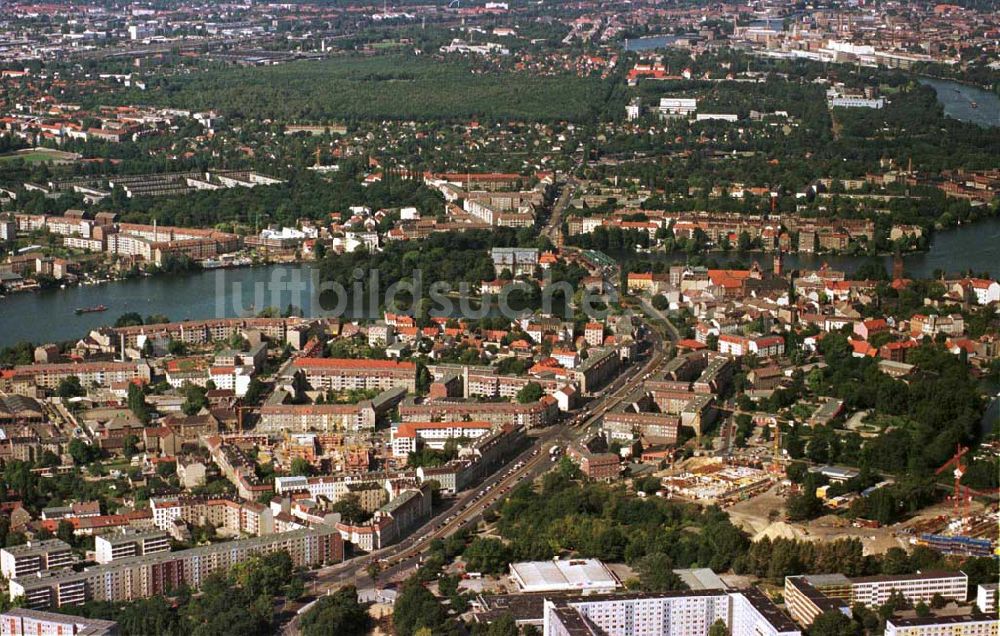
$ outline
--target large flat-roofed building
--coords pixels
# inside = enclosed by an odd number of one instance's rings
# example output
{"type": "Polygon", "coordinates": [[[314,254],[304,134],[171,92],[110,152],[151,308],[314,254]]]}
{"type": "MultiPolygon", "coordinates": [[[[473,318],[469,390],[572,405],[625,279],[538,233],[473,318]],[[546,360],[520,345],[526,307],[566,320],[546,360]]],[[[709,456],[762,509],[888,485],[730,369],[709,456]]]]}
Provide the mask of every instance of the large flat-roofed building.
{"type": "Polygon", "coordinates": [[[707,635],[711,625],[720,620],[729,625],[730,601],[728,594],[720,592],[668,592],[664,594],[608,596],[595,598],[585,597],[573,600],[557,601],[546,600],[544,606],[544,635],[549,636],[577,636],[581,634],[597,634],[609,636],[700,636],[707,635]],[[579,631],[586,628],[593,631],[579,631]]]}
{"type": "Polygon", "coordinates": [[[287,551],[296,567],[306,567],[341,561],[343,557],[343,540],[335,528],[321,527],[299,530],[242,540],[197,547],[186,550],[126,558],[78,572],[67,569],[43,572],[10,580],[9,587],[11,601],[24,596],[26,605],[33,609],[44,609],[93,601],[125,602],[162,594],[185,585],[197,590],[206,578],[217,572],[223,572],[254,555],[287,551]]]}
{"type": "Polygon", "coordinates": [[[800,631],[792,620],[775,606],[763,593],[756,589],[750,588],[731,594],[731,611],[729,624],[731,636],[798,636],[800,631]]]}
{"type": "Polygon", "coordinates": [[[34,574],[43,571],[67,567],[72,564],[71,546],[60,539],[48,539],[50,540],[34,541],[22,545],[7,547],[0,550],[0,570],[5,578],[10,579],[34,574]]]}
{"type": "Polygon", "coordinates": [[[846,576],[838,574],[785,577],[784,598],[786,607],[793,618],[802,625],[809,626],[821,614],[832,611],[838,611],[850,616],[849,600],[850,596],[850,581],[846,576]]]}
{"type": "Polygon", "coordinates": [[[997,636],[1000,626],[997,611],[987,614],[933,616],[906,618],[891,618],[886,621],[885,636],[997,636]]]}
{"type": "Polygon", "coordinates": [[[310,384],[314,389],[340,391],[352,389],[376,389],[384,391],[396,387],[404,387],[411,392],[416,391],[416,366],[411,362],[400,362],[388,360],[370,360],[323,358],[299,358],[293,364],[293,371],[303,370],[310,384]]]}
{"type": "Polygon", "coordinates": [[[574,598],[564,597],[551,598],[543,596],[543,627],[545,636],[706,636],[717,621],[721,621],[733,636],[800,636],[800,632],[793,622],[762,593],[754,588],[734,592],[716,591],[680,591],[655,594],[586,596],[574,598]]]}
{"type": "Polygon", "coordinates": [[[976,606],[981,612],[988,613],[995,613],[998,609],[998,583],[990,583],[988,584],[981,584],[977,586],[976,601],[976,606]]]}
{"type": "Polygon", "coordinates": [[[102,565],[126,558],[170,551],[170,540],[168,534],[163,530],[140,531],[124,529],[118,532],[100,535],[95,538],[95,560],[102,565]]]}
{"type": "Polygon", "coordinates": [[[511,575],[521,592],[555,592],[576,591],[586,593],[609,593],[621,587],[621,582],[601,561],[594,559],[569,559],[563,560],[525,562],[509,564],[511,575]]]}
{"type": "Polygon", "coordinates": [[[580,388],[581,393],[589,395],[594,393],[603,386],[616,374],[620,367],[620,358],[616,349],[612,348],[590,348],[588,352],[588,357],[573,373],[576,383],[580,388]]]}
{"type": "Polygon", "coordinates": [[[14,608],[0,615],[0,636],[118,636],[120,632],[117,622],[20,608],[14,608]]]}
{"type": "Polygon", "coordinates": [[[852,603],[861,603],[869,607],[886,603],[894,592],[899,592],[909,601],[915,604],[919,602],[929,603],[936,593],[945,598],[965,602],[968,592],[968,576],[959,571],[929,571],[910,574],[855,578],[851,580],[852,592],[852,603]]]}
{"type": "Polygon", "coordinates": [[[659,112],[662,117],[685,117],[695,113],[697,110],[697,98],[691,98],[667,97],[661,97],[659,105],[659,112]]]}
{"type": "Polygon", "coordinates": [[[967,597],[968,576],[959,571],[930,571],[908,574],[849,578],[841,574],[829,574],[785,577],[784,593],[785,601],[790,613],[800,624],[808,626],[821,614],[828,611],[839,611],[850,616],[850,607],[856,603],[869,607],[884,605],[893,593],[898,593],[914,604],[921,602],[929,603],[935,595],[958,601],[965,601],[967,597]]]}
{"type": "Polygon", "coordinates": [[[546,636],[707,636],[713,624],[719,621],[726,625],[728,633],[740,636],[800,636],[800,632],[788,616],[780,610],[762,593],[756,589],[727,590],[721,589],[667,591],[658,593],[634,593],[582,594],[578,591],[561,591],[495,595],[479,595],[472,602],[474,621],[487,624],[504,615],[510,615],[520,627],[530,625],[543,628],[546,636]]]}

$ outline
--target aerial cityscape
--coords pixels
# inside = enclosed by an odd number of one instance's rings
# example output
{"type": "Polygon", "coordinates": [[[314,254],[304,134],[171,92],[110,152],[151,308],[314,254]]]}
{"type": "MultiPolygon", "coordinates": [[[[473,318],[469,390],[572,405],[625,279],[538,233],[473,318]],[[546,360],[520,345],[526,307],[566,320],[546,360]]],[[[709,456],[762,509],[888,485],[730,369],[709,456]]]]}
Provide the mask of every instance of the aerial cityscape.
{"type": "Polygon", "coordinates": [[[1000,7],[995,0],[860,0],[709,2],[698,0],[242,0],[6,0],[0,3],[0,636],[1000,636],[1000,7]]]}

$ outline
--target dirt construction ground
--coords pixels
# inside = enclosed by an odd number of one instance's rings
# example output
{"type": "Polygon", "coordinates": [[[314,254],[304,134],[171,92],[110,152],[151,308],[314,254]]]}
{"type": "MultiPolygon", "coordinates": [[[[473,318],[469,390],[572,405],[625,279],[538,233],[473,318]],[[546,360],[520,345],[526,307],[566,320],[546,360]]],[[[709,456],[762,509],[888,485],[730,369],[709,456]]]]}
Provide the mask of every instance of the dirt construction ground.
{"type": "Polygon", "coordinates": [[[753,539],[757,540],[766,536],[773,539],[779,537],[818,541],[830,541],[842,538],[856,537],[862,541],[865,554],[881,554],[891,547],[908,548],[908,542],[905,536],[897,536],[891,528],[853,528],[848,521],[834,515],[827,515],[805,524],[783,521],[785,497],[778,494],[777,486],[763,494],[746,501],[738,502],[726,510],[734,524],[750,534],[753,539]],[[777,511],[776,517],[772,511],[777,511]]]}

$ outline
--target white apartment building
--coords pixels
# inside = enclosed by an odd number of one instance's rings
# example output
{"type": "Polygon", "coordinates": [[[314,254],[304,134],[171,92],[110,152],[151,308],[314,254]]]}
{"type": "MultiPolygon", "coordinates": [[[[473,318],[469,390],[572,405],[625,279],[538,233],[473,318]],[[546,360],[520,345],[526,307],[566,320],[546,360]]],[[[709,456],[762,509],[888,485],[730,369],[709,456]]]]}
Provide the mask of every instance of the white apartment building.
{"type": "Polygon", "coordinates": [[[420,445],[425,445],[438,450],[443,449],[448,440],[453,439],[466,438],[473,440],[489,433],[494,426],[488,422],[405,422],[392,429],[392,446],[394,457],[404,457],[418,449],[420,445]]]}
{"type": "Polygon", "coordinates": [[[275,478],[275,494],[280,495],[307,492],[311,500],[322,496],[334,504],[352,491],[358,485],[377,483],[391,496],[393,492],[389,481],[385,475],[367,474],[340,474],[314,477],[291,476],[275,478]]]}
{"type": "Polygon", "coordinates": [[[919,602],[929,603],[936,593],[945,598],[964,602],[967,598],[968,576],[959,571],[929,571],[924,573],[897,575],[864,577],[851,579],[852,603],[861,603],[869,607],[885,604],[894,592],[899,592],[908,600],[915,604],[919,602]]]}
{"type": "Polygon", "coordinates": [[[691,98],[664,97],[660,99],[659,110],[660,115],[666,117],[687,117],[696,112],[697,108],[697,99],[691,98]]]}
{"type": "Polygon", "coordinates": [[[72,564],[71,546],[58,538],[39,541],[32,541],[22,545],[7,547],[0,550],[0,572],[5,578],[10,579],[31,575],[43,571],[67,567],[72,564]]]}
{"type": "Polygon", "coordinates": [[[170,539],[166,532],[161,530],[140,532],[126,529],[121,532],[99,535],[95,539],[95,558],[98,563],[105,564],[125,558],[152,554],[170,551],[170,539]]]}
{"type": "Polygon", "coordinates": [[[712,624],[719,620],[729,625],[730,603],[729,595],[722,591],[693,591],[689,592],[671,592],[662,594],[583,597],[578,599],[554,601],[548,599],[544,600],[543,632],[545,636],[575,636],[586,633],[603,634],[610,636],[706,636],[712,624]]]}
{"type": "Polygon", "coordinates": [[[732,636],[799,636],[800,631],[790,618],[782,612],[768,599],[756,589],[748,589],[730,595],[731,603],[730,632],[732,636]]]}
{"type": "Polygon", "coordinates": [[[986,613],[995,613],[998,609],[998,583],[991,583],[989,584],[981,584],[977,586],[976,604],[980,611],[986,613]]]}
{"type": "Polygon", "coordinates": [[[885,636],[997,636],[1000,623],[996,611],[985,615],[934,616],[907,618],[891,618],[886,623],[885,636]]]}

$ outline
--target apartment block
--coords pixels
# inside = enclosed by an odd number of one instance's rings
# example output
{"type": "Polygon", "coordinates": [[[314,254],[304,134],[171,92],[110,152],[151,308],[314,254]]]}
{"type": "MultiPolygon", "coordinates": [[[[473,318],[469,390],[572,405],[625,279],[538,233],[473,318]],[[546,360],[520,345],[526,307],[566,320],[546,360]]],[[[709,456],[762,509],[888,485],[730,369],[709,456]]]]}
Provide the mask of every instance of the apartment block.
{"type": "Polygon", "coordinates": [[[936,593],[945,598],[963,602],[967,599],[968,577],[964,573],[952,571],[930,571],[911,575],[876,576],[851,579],[853,603],[861,603],[869,607],[884,604],[894,592],[898,592],[914,604],[920,602],[929,603],[936,593]]]}
{"type": "Polygon", "coordinates": [[[149,382],[152,370],[144,360],[139,362],[97,362],[23,365],[14,367],[14,376],[32,377],[36,386],[52,390],[56,390],[62,380],[74,376],[79,378],[83,386],[94,384],[105,386],[115,383],[124,382],[140,379],[149,382]]]}
{"type": "Polygon", "coordinates": [[[400,485],[413,482],[413,476],[402,474],[391,475],[384,473],[353,473],[310,477],[298,476],[276,477],[274,481],[274,492],[279,495],[296,495],[307,494],[310,499],[324,498],[332,503],[336,503],[349,494],[358,494],[362,508],[368,509],[365,498],[380,499],[372,510],[382,505],[381,499],[400,490],[400,485]]]}
{"type": "Polygon", "coordinates": [[[802,625],[808,626],[823,612],[834,610],[849,614],[849,607],[857,603],[870,607],[884,605],[894,593],[898,593],[914,604],[921,602],[929,603],[936,594],[948,599],[964,602],[967,597],[968,576],[960,571],[930,571],[908,574],[849,578],[841,574],[829,574],[786,577],[784,591],[786,604],[793,618],[802,625]]]}
{"type": "Polygon", "coordinates": [[[367,400],[358,404],[308,404],[304,405],[266,404],[260,408],[260,419],[255,430],[264,433],[273,434],[285,432],[330,432],[374,430],[376,423],[376,414],[371,402],[367,400]]]}
{"type": "Polygon", "coordinates": [[[314,389],[340,391],[351,389],[376,389],[384,391],[396,387],[404,387],[411,392],[416,392],[416,366],[411,362],[400,362],[388,360],[368,360],[321,358],[299,358],[293,364],[294,371],[303,370],[310,384],[314,389]]]}
{"type": "Polygon", "coordinates": [[[358,549],[369,552],[393,543],[398,540],[420,523],[430,517],[432,500],[430,486],[425,483],[418,488],[405,489],[396,497],[376,511],[372,519],[364,524],[337,523],[336,527],[344,541],[349,541],[358,549]]]}
{"type": "Polygon", "coordinates": [[[255,502],[242,502],[221,498],[187,497],[155,497],[150,499],[150,507],[154,526],[161,531],[170,532],[178,520],[191,525],[203,525],[207,523],[235,532],[257,536],[267,535],[274,532],[273,517],[269,508],[255,502]]]}
{"type": "Polygon", "coordinates": [[[585,596],[544,599],[543,622],[545,636],[572,636],[593,635],[622,636],[705,636],[716,621],[721,621],[729,627],[730,633],[741,636],[757,635],[764,636],[798,636],[801,632],[762,594],[754,590],[744,590],[737,593],[704,590],[700,591],[681,591],[656,594],[585,596]]]}
{"type": "Polygon", "coordinates": [[[78,604],[88,601],[126,602],[161,594],[184,585],[197,590],[206,578],[217,572],[222,572],[253,556],[287,550],[295,567],[307,567],[342,561],[343,557],[343,540],[335,528],[317,527],[261,537],[203,546],[176,552],[168,552],[128,558],[76,572],[72,570],[39,573],[11,580],[9,587],[11,601],[24,596],[26,605],[33,610],[78,604]]]}
{"type": "Polygon", "coordinates": [[[484,402],[447,399],[418,402],[410,399],[399,405],[399,416],[403,422],[438,421],[486,421],[496,426],[511,425],[522,426],[529,429],[547,424],[558,414],[557,403],[553,400],[544,398],[538,401],[526,404],[511,402],[484,402]]]}
{"type": "Polygon", "coordinates": [[[117,623],[112,621],[18,608],[14,608],[0,615],[0,636],[117,636],[121,633],[117,623]]]}
{"type": "Polygon", "coordinates": [[[175,340],[188,344],[204,344],[227,339],[245,330],[256,330],[269,339],[279,342],[285,342],[289,327],[297,326],[305,322],[300,318],[232,318],[155,324],[116,328],[112,331],[118,335],[124,346],[131,348],[138,348],[140,338],[162,338],[166,340],[175,340]]]}
{"type": "Polygon", "coordinates": [[[96,561],[101,564],[106,564],[126,558],[168,552],[170,548],[170,540],[168,534],[163,530],[149,531],[126,530],[95,537],[95,547],[96,561]]]}
{"type": "Polygon", "coordinates": [[[493,424],[486,422],[451,421],[453,422],[405,422],[392,429],[392,448],[394,457],[406,457],[409,453],[417,450],[422,444],[438,450],[442,449],[449,440],[458,440],[463,438],[474,440],[489,433],[493,428],[493,424]]]}
{"type": "Polygon", "coordinates": [[[11,579],[49,570],[68,567],[72,564],[71,546],[60,539],[50,539],[41,541],[32,541],[22,545],[7,547],[0,550],[0,570],[5,578],[11,579]]]}
{"type": "Polygon", "coordinates": [[[1000,625],[999,614],[995,611],[988,614],[949,616],[934,616],[907,618],[891,618],[886,623],[884,636],[997,636],[1000,625]]]}
{"type": "Polygon", "coordinates": [[[730,594],[731,604],[731,611],[729,624],[731,636],[798,636],[801,632],[792,620],[775,606],[763,593],[753,587],[730,594]]]}
{"type": "Polygon", "coordinates": [[[473,441],[462,457],[452,460],[440,467],[421,467],[417,469],[417,476],[422,482],[433,480],[439,482],[442,492],[454,493],[461,491],[480,481],[499,467],[505,458],[509,456],[520,447],[525,437],[525,429],[520,426],[505,425],[473,441]]]}

